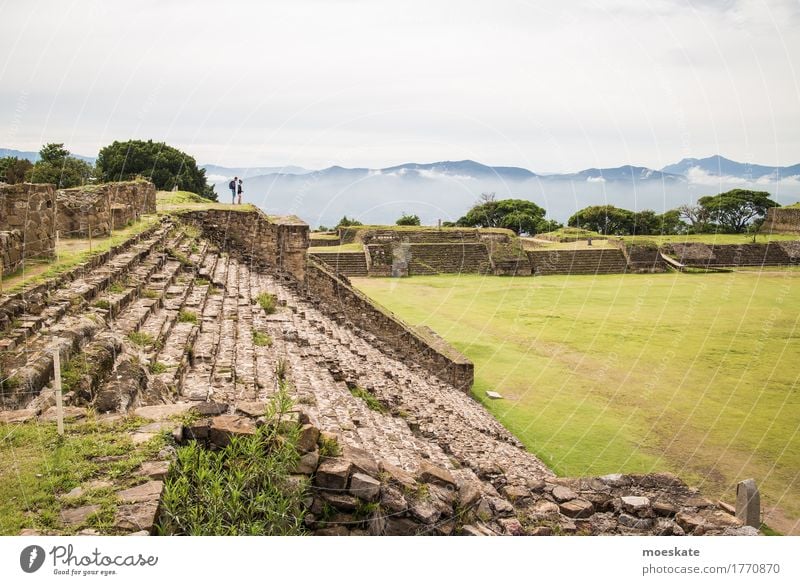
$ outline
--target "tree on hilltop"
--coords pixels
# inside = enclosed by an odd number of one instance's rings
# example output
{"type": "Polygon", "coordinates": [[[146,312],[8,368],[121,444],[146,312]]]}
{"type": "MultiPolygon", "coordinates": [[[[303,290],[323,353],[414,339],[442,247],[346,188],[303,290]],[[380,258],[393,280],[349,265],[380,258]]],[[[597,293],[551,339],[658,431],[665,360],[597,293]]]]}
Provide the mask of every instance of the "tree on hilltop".
{"type": "Polygon", "coordinates": [[[16,184],[24,182],[29,179],[33,168],[33,163],[26,159],[21,159],[9,156],[0,158],[0,182],[4,182],[10,184],[16,184]]]}
{"type": "Polygon", "coordinates": [[[763,191],[756,191],[741,189],[734,189],[714,196],[701,197],[698,201],[699,207],[703,209],[711,221],[715,223],[724,231],[736,233],[744,232],[748,224],[765,216],[767,209],[781,206],[770,198],[770,193],[763,191]]]}
{"type": "Polygon", "coordinates": [[[396,225],[401,226],[421,226],[421,221],[418,215],[413,215],[407,214],[403,212],[400,218],[396,221],[396,225]]]}
{"type": "Polygon", "coordinates": [[[481,195],[480,201],[455,223],[458,227],[508,228],[518,234],[533,234],[554,230],[554,222],[550,222],[544,219],[545,210],[531,201],[519,199],[511,199],[497,200],[493,193],[481,195]]]}
{"type": "Polygon", "coordinates": [[[175,189],[193,192],[207,199],[217,201],[217,196],[213,187],[207,184],[205,169],[199,168],[193,157],[162,142],[135,140],[121,142],[116,141],[100,150],[97,161],[97,165],[100,179],[106,182],[132,180],[141,177],[151,180],[159,190],[170,190],[175,189]]]}
{"type": "Polygon", "coordinates": [[[345,214],[335,227],[351,227],[364,225],[359,221],[354,219],[348,218],[345,214]]]}
{"type": "Polygon", "coordinates": [[[39,153],[39,159],[33,166],[30,172],[30,181],[34,183],[52,183],[58,188],[70,188],[80,186],[87,183],[94,173],[94,167],[87,162],[71,156],[70,151],[65,148],[63,143],[48,143],[42,147],[39,153]]]}

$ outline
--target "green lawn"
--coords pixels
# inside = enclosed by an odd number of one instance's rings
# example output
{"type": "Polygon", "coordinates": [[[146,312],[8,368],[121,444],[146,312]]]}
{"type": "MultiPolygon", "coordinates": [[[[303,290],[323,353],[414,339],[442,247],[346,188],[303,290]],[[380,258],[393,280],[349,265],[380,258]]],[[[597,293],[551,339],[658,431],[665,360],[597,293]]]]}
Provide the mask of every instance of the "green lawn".
{"type": "Polygon", "coordinates": [[[800,508],[800,351],[800,271],[778,270],[760,273],[625,275],[519,278],[453,275],[399,279],[352,279],[358,287],[409,322],[432,327],[476,363],[475,396],[532,450],[561,475],[574,475],[663,470],[673,471],[711,495],[734,501],[736,481],[753,476],[760,485],[768,524],[784,532],[796,532],[800,508]],[[498,390],[506,399],[492,402],[484,398],[486,389],[498,390]]]}
{"type": "Polygon", "coordinates": [[[724,244],[767,243],[773,241],[791,241],[800,239],[797,234],[756,234],[755,241],[752,234],[715,234],[658,235],[622,236],[618,238],[628,242],[637,242],[644,241],[657,243],[659,245],[670,243],[696,243],[715,244],[720,245],[724,244]]]}

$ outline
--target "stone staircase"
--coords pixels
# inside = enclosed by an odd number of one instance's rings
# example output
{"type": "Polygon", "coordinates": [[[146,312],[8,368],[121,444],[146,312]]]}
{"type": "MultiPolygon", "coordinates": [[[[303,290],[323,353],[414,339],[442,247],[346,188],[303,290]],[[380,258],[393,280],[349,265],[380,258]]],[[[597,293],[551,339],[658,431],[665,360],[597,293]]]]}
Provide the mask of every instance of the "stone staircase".
{"type": "Polygon", "coordinates": [[[332,268],[335,272],[350,277],[364,277],[368,275],[368,270],[365,253],[361,251],[337,252],[315,252],[310,255],[323,262],[332,268]]]}
{"type": "Polygon", "coordinates": [[[436,243],[426,244],[411,244],[410,248],[411,258],[409,265],[409,275],[418,275],[448,273],[473,273],[486,274],[491,272],[491,264],[485,243],[476,242],[470,243],[465,242],[449,244],[436,243]]]}
{"type": "Polygon", "coordinates": [[[613,274],[626,272],[627,265],[623,253],[618,249],[603,248],[594,250],[533,250],[527,252],[535,276],[560,274],[567,275],[592,274],[613,274]]]}

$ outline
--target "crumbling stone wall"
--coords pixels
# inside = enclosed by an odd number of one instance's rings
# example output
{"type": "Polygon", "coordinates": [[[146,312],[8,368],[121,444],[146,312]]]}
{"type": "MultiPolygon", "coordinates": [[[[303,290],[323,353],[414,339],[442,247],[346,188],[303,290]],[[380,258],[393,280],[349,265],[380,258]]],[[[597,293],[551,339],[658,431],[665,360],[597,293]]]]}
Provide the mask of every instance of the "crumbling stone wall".
{"type": "Polygon", "coordinates": [[[712,245],[701,243],[674,243],[666,245],[662,248],[665,253],[676,258],[680,262],[686,265],[700,267],[729,266],[757,266],[797,264],[800,260],[800,243],[790,242],[751,243],[720,245],[712,245]]]}
{"type": "Polygon", "coordinates": [[[202,229],[207,237],[213,241],[223,250],[233,250],[255,265],[284,274],[299,282],[305,281],[306,256],[309,245],[309,228],[307,224],[294,216],[268,216],[255,207],[238,210],[225,210],[217,209],[187,212],[182,214],[183,219],[192,221],[202,229]]]}
{"type": "Polygon", "coordinates": [[[61,237],[75,237],[84,238],[89,236],[90,232],[93,237],[107,236],[114,230],[120,229],[137,220],[144,214],[156,213],[156,189],[152,182],[144,181],[127,181],[85,186],[57,191],[57,228],[61,237]]]}
{"type": "Polygon", "coordinates": [[[355,227],[345,227],[338,230],[340,238],[342,244],[358,242],[365,244],[373,244],[396,241],[403,241],[413,243],[464,243],[491,240],[506,243],[510,241],[514,234],[510,230],[494,231],[488,231],[475,228],[410,229],[405,228],[399,229],[388,227],[373,228],[355,227]]]}
{"type": "Polygon", "coordinates": [[[26,258],[52,258],[55,254],[55,195],[52,185],[23,183],[12,185],[0,184],[0,232],[8,232],[2,239],[3,273],[11,272],[19,267],[26,258]]]}
{"type": "Polygon", "coordinates": [[[768,233],[777,233],[800,234],[800,207],[783,207],[781,208],[772,208],[768,209],[761,231],[768,233]]]}
{"type": "Polygon", "coordinates": [[[445,342],[432,336],[424,336],[418,331],[414,330],[390,313],[378,307],[373,301],[350,285],[346,278],[334,274],[320,263],[309,258],[307,267],[305,289],[309,297],[326,313],[347,321],[373,335],[377,341],[384,344],[404,362],[419,365],[440,379],[468,393],[474,381],[474,365],[466,358],[445,342]]]}
{"type": "Polygon", "coordinates": [[[0,232],[0,259],[2,262],[2,274],[5,275],[12,273],[21,267],[22,263],[24,247],[22,233],[18,230],[4,231],[0,232]]]}
{"type": "Polygon", "coordinates": [[[666,263],[661,257],[659,247],[654,243],[630,243],[620,239],[609,238],[608,242],[621,250],[627,262],[627,270],[630,272],[651,273],[666,272],[666,263]]]}

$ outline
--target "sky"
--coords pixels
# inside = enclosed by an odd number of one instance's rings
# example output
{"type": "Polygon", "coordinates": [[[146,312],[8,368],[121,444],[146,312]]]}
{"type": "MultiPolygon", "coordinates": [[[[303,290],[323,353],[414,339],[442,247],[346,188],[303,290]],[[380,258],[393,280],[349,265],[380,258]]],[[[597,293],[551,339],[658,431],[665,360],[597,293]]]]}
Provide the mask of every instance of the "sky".
{"type": "Polygon", "coordinates": [[[683,158],[722,154],[736,160],[772,165],[800,163],[800,3],[796,0],[731,0],[463,1],[307,0],[251,2],[0,0],[0,147],[36,150],[45,142],[64,142],[71,151],[90,156],[112,141],[133,138],[162,140],[195,156],[198,162],[231,166],[382,167],[409,162],[472,159],[488,164],[521,166],[539,173],[633,164],[658,168],[683,158]]]}

